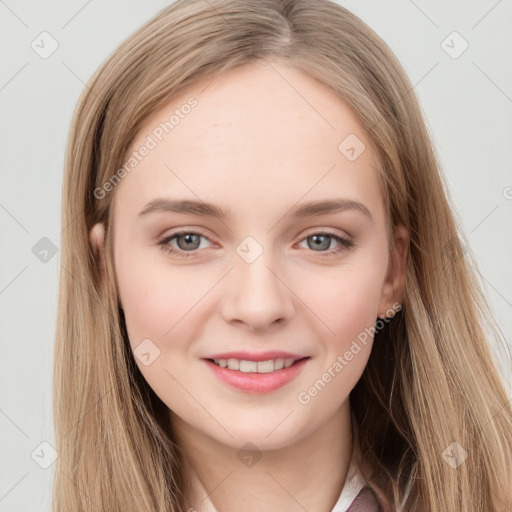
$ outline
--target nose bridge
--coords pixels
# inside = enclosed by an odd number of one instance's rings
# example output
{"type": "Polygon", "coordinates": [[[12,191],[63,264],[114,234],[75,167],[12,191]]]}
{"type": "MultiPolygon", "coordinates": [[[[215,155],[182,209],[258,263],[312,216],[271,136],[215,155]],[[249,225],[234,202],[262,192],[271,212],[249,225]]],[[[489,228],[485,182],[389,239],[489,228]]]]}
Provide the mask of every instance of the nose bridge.
{"type": "Polygon", "coordinates": [[[293,303],[290,290],[284,283],[284,279],[280,270],[279,259],[274,257],[275,253],[270,247],[265,247],[252,237],[247,237],[236,249],[233,269],[230,273],[229,285],[224,306],[224,316],[227,321],[240,321],[247,324],[251,329],[263,328],[279,320],[282,321],[290,317],[293,311],[293,303]]]}

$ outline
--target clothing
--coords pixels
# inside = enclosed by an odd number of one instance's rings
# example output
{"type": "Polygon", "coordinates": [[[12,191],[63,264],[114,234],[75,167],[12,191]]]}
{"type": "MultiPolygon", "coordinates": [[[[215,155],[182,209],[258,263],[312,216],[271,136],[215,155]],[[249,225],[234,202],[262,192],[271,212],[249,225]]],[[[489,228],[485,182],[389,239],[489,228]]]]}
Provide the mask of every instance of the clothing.
{"type": "Polygon", "coordinates": [[[372,490],[368,485],[360,470],[355,457],[355,453],[353,453],[350,463],[346,480],[343,488],[337,502],[331,512],[381,512],[381,509],[372,490]]]}
{"type": "Polygon", "coordinates": [[[352,410],[351,412],[352,432],[354,442],[346,479],[337,502],[331,512],[382,512],[380,505],[362,472],[358,462],[361,458],[361,454],[359,442],[359,426],[352,410]]]}
{"type": "Polygon", "coordinates": [[[382,509],[379,504],[376,498],[374,493],[369,486],[365,486],[349,508],[347,512],[382,512],[382,509]]]}

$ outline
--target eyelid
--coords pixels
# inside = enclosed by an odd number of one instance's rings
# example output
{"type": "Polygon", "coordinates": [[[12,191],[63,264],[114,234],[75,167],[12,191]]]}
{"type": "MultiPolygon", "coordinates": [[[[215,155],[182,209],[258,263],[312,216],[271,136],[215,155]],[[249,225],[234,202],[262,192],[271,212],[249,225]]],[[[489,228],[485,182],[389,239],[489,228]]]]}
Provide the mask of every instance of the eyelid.
{"type": "Polygon", "coordinates": [[[158,236],[158,240],[160,241],[182,235],[189,234],[194,234],[199,235],[203,237],[213,243],[212,237],[208,234],[206,234],[205,230],[202,228],[191,226],[187,226],[183,227],[180,227],[173,230],[166,230],[163,235],[158,236]]]}
{"type": "MultiPolygon", "coordinates": [[[[315,228],[309,228],[301,237],[298,241],[302,241],[306,238],[313,235],[317,234],[321,234],[333,236],[338,236],[353,241],[353,237],[346,231],[340,232],[334,228],[325,228],[317,227],[315,228]]],[[[202,228],[190,227],[183,228],[176,228],[177,230],[167,234],[161,235],[157,238],[160,241],[180,235],[187,234],[195,234],[200,235],[207,239],[211,242],[213,242],[210,236],[205,234],[202,230],[202,228]]]]}
{"type": "Polygon", "coordinates": [[[306,231],[304,235],[302,235],[301,242],[305,238],[317,234],[324,234],[332,236],[337,236],[341,238],[344,238],[351,241],[354,239],[348,232],[344,231],[334,228],[328,228],[316,227],[314,228],[310,228],[306,231]]]}
{"type": "MultiPolygon", "coordinates": [[[[303,234],[297,243],[302,243],[308,238],[314,235],[326,236],[335,239],[338,244],[337,248],[324,251],[318,251],[310,250],[306,252],[316,253],[321,257],[334,257],[358,247],[354,241],[352,236],[344,234],[345,235],[338,234],[334,228],[310,228],[312,229],[303,234]]],[[[189,228],[179,228],[178,230],[160,237],[158,243],[161,249],[172,255],[182,258],[189,258],[201,252],[198,248],[191,251],[182,250],[169,245],[170,241],[177,237],[188,234],[197,235],[204,238],[210,242],[213,243],[209,236],[205,235],[201,229],[189,228]]]]}

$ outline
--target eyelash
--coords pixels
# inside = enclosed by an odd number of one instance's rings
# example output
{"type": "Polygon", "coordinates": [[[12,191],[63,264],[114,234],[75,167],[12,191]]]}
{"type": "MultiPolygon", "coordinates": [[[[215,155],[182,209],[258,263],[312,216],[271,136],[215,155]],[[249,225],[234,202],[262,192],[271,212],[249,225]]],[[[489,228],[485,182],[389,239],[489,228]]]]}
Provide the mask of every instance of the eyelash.
{"type": "MultiPolygon", "coordinates": [[[[336,240],[340,245],[340,247],[329,251],[319,251],[319,254],[323,257],[333,256],[339,253],[352,249],[356,244],[350,239],[341,237],[332,232],[326,231],[318,231],[310,234],[301,240],[301,242],[306,239],[315,235],[321,235],[330,237],[336,240]]],[[[181,258],[189,258],[191,255],[199,249],[192,251],[188,254],[189,251],[184,251],[176,249],[167,244],[173,239],[186,234],[197,235],[209,240],[209,238],[199,232],[191,231],[181,231],[172,234],[161,239],[158,243],[165,252],[169,253],[181,258]]]]}

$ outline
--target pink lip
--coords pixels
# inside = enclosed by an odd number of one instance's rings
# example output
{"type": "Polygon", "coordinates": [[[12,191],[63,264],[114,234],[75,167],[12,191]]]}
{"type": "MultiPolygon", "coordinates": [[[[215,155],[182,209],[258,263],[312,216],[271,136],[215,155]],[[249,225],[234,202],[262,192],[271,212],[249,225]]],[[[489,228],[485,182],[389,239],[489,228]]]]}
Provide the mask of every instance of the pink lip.
{"type": "MultiPolygon", "coordinates": [[[[225,368],[219,366],[209,359],[204,359],[205,363],[219,380],[242,391],[253,393],[269,393],[283,386],[298,376],[310,358],[308,357],[295,362],[292,366],[269,373],[246,373],[225,368]]],[[[264,357],[259,357],[262,361],[284,356],[277,356],[269,357],[267,353],[264,357]]],[[[242,357],[237,357],[233,356],[234,352],[229,354],[236,359],[252,360],[247,358],[247,353],[242,357]]],[[[224,359],[227,357],[219,357],[219,359],[224,359]]],[[[290,354],[289,357],[295,357],[290,354]]]]}
{"type": "Polygon", "coordinates": [[[228,359],[232,358],[240,360],[254,361],[257,362],[270,360],[280,358],[292,358],[296,360],[302,359],[308,356],[280,351],[269,351],[258,353],[254,353],[242,351],[233,351],[235,352],[222,353],[205,356],[205,359],[228,359]]]}

